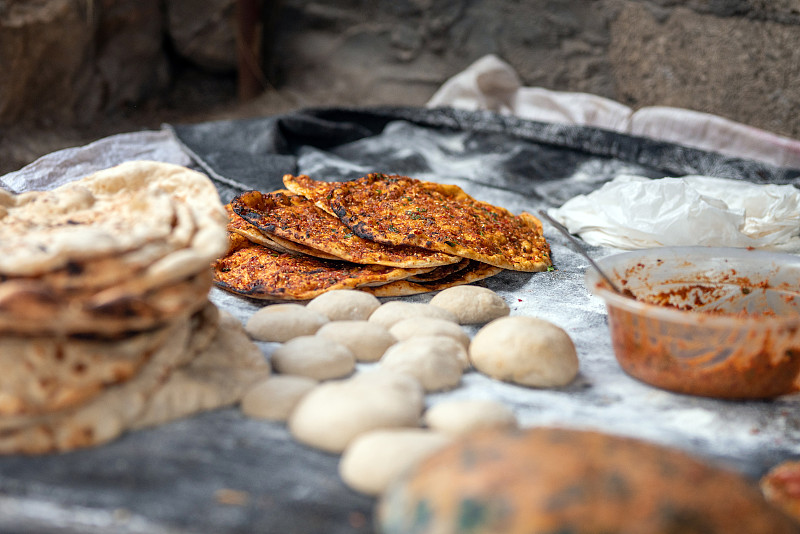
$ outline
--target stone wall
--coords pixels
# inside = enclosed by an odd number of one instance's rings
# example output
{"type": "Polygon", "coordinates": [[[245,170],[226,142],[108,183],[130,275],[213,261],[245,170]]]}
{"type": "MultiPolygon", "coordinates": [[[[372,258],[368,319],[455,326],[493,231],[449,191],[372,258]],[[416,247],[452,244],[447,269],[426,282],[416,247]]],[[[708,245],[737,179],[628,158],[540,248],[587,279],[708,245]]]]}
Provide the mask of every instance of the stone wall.
{"type": "MultiPolygon", "coordinates": [[[[669,105],[713,113],[800,139],[800,30],[800,0],[413,0],[274,0],[265,7],[264,44],[265,101],[277,94],[290,95],[295,106],[330,104],[355,105],[398,104],[422,105],[444,81],[484,55],[492,52],[513,65],[526,85],[594,93],[634,106],[669,105]]],[[[176,82],[176,61],[194,64],[208,77],[231,76],[236,67],[235,0],[0,0],[0,126],[29,121],[44,125],[79,124],[111,120],[123,109],[164,96],[176,82]]]]}

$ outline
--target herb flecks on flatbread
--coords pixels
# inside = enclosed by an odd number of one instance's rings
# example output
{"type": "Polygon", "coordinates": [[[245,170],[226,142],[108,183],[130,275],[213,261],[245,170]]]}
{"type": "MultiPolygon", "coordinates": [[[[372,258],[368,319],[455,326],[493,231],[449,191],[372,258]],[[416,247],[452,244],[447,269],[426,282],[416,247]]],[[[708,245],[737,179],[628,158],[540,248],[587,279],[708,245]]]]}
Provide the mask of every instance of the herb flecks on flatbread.
{"type": "Polygon", "coordinates": [[[396,268],[377,265],[364,265],[341,261],[330,261],[303,255],[280,253],[247,241],[241,236],[236,235],[232,240],[231,251],[214,264],[214,281],[217,286],[232,292],[255,299],[272,300],[308,300],[326,291],[334,289],[351,289],[376,284],[382,284],[406,278],[422,270],[396,268]]]}
{"type": "Polygon", "coordinates": [[[308,253],[314,255],[314,249],[353,263],[382,265],[407,268],[431,268],[461,262],[460,257],[413,246],[402,245],[398,246],[387,245],[363,239],[356,235],[337,218],[321,210],[309,198],[286,191],[277,191],[265,194],[258,191],[248,191],[235,198],[231,203],[233,211],[264,234],[302,245],[311,249],[308,253]]]}
{"type": "Polygon", "coordinates": [[[305,175],[294,176],[286,173],[283,177],[284,186],[291,192],[305,197],[313,202],[317,207],[330,214],[335,216],[328,204],[333,190],[345,182],[334,182],[316,181],[305,175]]]}
{"type": "Polygon", "coordinates": [[[473,199],[457,186],[426,182],[402,176],[379,174],[371,174],[353,181],[332,183],[304,180],[289,182],[319,202],[323,202],[357,235],[365,239],[392,245],[411,245],[456,255],[508,269],[532,272],[546,270],[551,264],[549,247],[542,233],[541,221],[526,212],[516,216],[506,209],[473,199]]]}

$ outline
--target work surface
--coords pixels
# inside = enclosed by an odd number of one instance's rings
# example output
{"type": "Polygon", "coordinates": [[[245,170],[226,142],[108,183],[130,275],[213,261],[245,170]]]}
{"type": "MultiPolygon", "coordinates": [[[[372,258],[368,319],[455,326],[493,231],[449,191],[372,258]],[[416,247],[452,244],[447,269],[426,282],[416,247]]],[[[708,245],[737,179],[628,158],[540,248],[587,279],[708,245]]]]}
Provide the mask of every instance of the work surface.
{"type": "MultiPolygon", "coordinates": [[[[407,109],[315,110],[278,117],[182,126],[118,136],[81,148],[53,154],[18,172],[0,178],[0,184],[15,191],[49,187],[128,159],[151,159],[194,166],[213,177],[225,202],[242,189],[276,190],[284,173],[303,173],[317,179],[344,180],[376,171],[459,185],[475,197],[517,212],[558,206],[572,196],[593,190],[620,173],[654,177],[706,174],[765,183],[800,183],[800,173],[604,131],[536,123],[486,113],[407,109]]],[[[248,419],[231,407],[151,429],[130,433],[108,445],[61,455],[0,458],[0,531],[22,533],[171,532],[280,532],[327,533],[372,532],[373,500],[348,490],[337,477],[338,457],[294,443],[284,425],[248,419]]],[[[545,234],[552,246],[556,271],[532,274],[506,271],[484,283],[504,297],[514,315],[530,315],[550,320],[568,331],[576,345],[582,371],[574,382],[562,389],[538,390],[501,383],[474,372],[465,374],[461,388],[426,397],[429,405],[445,398],[471,397],[494,398],[511,405],[523,426],[549,425],[588,428],[646,439],[692,452],[756,478],[776,462],[800,454],[800,395],[789,396],[770,402],[729,402],[671,394],[642,384],[622,373],[612,353],[604,306],[583,285],[586,261],[571,249],[563,237],[545,224],[545,234]]],[[[214,289],[211,300],[243,320],[262,305],[214,289]]],[[[590,252],[599,258],[615,251],[593,247],[590,252]]],[[[426,303],[432,295],[417,295],[403,299],[426,303]]],[[[267,356],[275,345],[260,344],[267,356]]]]}

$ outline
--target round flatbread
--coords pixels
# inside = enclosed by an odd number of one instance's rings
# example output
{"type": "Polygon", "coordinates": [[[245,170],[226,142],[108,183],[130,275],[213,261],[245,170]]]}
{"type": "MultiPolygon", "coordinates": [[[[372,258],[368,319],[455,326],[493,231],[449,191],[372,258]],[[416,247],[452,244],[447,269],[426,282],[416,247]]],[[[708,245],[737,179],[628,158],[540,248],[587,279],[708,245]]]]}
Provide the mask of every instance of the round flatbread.
{"type": "Polygon", "coordinates": [[[63,410],[87,401],[111,386],[120,384],[134,377],[168,338],[179,335],[185,321],[177,321],[159,329],[115,338],[100,338],[49,336],[35,337],[5,334],[0,337],[0,365],[3,369],[0,379],[0,416],[38,415],[63,410]]]}
{"type": "Polygon", "coordinates": [[[396,268],[378,265],[362,265],[341,261],[337,262],[310,257],[276,252],[256,244],[239,242],[233,245],[233,250],[214,264],[214,283],[221,288],[251,298],[269,300],[309,300],[328,290],[361,288],[374,284],[386,283],[416,274],[420,270],[396,268]]]}
{"type": "Polygon", "coordinates": [[[198,271],[198,265],[207,264],[225,250],[225,214],[214,186],[206,176],[181,166],[149,161],[132,161],[92,174],[49,191],[36,191],[3,196],[3,209],[0,213],[0,274],[10,277],[38,276],[61,268],[76,272],[81,264],[92,260],[132,252],[152,242],[165,242],[166,251],[176,251],[177,255],[165,254],[147,267],[147,275],[154,283],[179,278],[198,271]]]}
{"type": "Polygon", "coordinates": [[[505,209],[474,199],[457,186],[422,181],[398,175],[370,174],[354,181],[331,183],[304,179],[297,188],[298,180],[284,180],[285,184],[303,191],[318,204],[322,203],[359,237],[390,245],[410,245],[464,257],[508,269],[529,272],[541,271],[552,265],[549,247],[543,235],[541,222],[535,217],[525,212],[515,216],[505,209]]]}
{"type": "Polygon", "coordinates": [[[229,216],[229,221],[227,227],[228,232],[238,234],[252,242],[279,252],[287,253],[304,254],[325,259],[340,260],[337,256],[313,249],[301,244],[282,239],[273,234],[264,233],[255,226],[236,214],[233,209],[230,203],[225,206],[229,216]]]}
{"type": "Polygon", "coordinates": [[[118,436],[137,420],[147,407],[153,394],[168,378],[173,369],[187,364],[211,343],[218,330],[218,309],[208,302],[202,310],[189,319],[181,321],[180,325],[150,357],[147,362],[131,379],[119,384],[109,386],[88,401],[57,412],[35,416],[9,416],[0,418],[0,454],[40,454],[59,451],[65,451],[104,443],[118,436]]]}
{"type": "Polygon", "coordinates": [[[8,333],[31,335],[98,335],[109,337],[131,332],[157,328],[182,317],[187,317],[204,306],[212,283],[212,271],[207,267],[200,272],[184,280],[155,288],[137,287],[138,279],[95,291],[73,291],[55,292],[29,279],[11,279],[0,284],[0,335],[8,333]]]}
{"type": "Polygon", "coordinates": [[[234,212],[264,233],[309,247],[354,263],[383,265],[407,268],[435,267],[460,262],[459,257],[410,246],[390,246],[363,239],[356,235],[337,218],[321,210],[310,200],[303,196],[281,191],[264,194],[258,191],[248,191],[236,197],[231,203],[234,212]]]}

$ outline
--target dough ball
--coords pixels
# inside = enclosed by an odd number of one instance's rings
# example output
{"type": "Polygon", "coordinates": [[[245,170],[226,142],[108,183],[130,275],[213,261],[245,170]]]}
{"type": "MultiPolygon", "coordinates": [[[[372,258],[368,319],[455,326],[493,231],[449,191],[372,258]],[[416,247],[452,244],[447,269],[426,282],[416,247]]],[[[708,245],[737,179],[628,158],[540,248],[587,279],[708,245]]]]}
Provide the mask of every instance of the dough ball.
{"type": "Polygon", "coordinates": [[[483,324],[504,316],[509,316],[510,308],[500,295],[487,288],[470,285],[461,285],[442,290],[431,299],[429,304],[448,310],[456,316],[459,324],[483,324]]]}
{"type": "Polygon", "coordinates": [[[428,455],[451,442],[451,438],[439,433],[417,428],[375,430],[363,434],[355,439],[344,452],[339,463],[339,473],[342,479],[351,489],[369,495],[378,495],[383,493],[387,487],[403,473],[428,455]]]}
{"type": "Polygon", "coordinates": [[[458,322],[457,317],[451,312],[442,308],[422,303],[416,303],[404,301],[391,301],[383,304],[372,313],[368,320],[380,324],[388,329],[401,320],[413,317],[426,317],[443,319],[456,323],[458,322]]]}
{"type": "Polygon", "coordinates": [[[514,413],[508,406],[498,401],[487,399],[456,399],[442,401],[429,408],[424,415],[424,420],[428,427],[445,434],[457,436],[466,434],[473,431],[490,428],[511,429],[518,427],[518,422],[514,413]]]}
{"type": "Polygon", "coordinates": [[[271,362],[275,371],[282,374],[303,376],[322,381],[337,378],[341,378],[349,375],[355,370],[355,358],[352,352],[344,345],[318,336],[300,336],[289,341],[274,350],[271,356],[271,362]]]}
{"type": "Polygon", "coordinates": [[[255,312],[246,323],[246,330],[251,337],[260,341],[285,342],[299,336],[308,335],[313,335],[321,326],[330,321],[325,315],[308,309],[300,304],[287,303],[269,305],[255,312]]]}
{"type": "Polygon", "coordinates": [[[380,305],[380,301],[373,295],[357,290],[331,290],[320,295],[309,301],[306,307],[314,311],[321,313],[326,316],[332,321],[359,320],[366,320],[380,305]]]}
{"type": "Polygon", "coordinates": [[[480,329],[473,338],[468,352],[473,365],[476,369],[494,378],[523,385],[537,387],[556,387],[565,385],[572,381],[578,372],[579,362],[573,342],[567,333],[559,327],[545,320],[523,316],[515,316],[497,319],[480,329]]]}
{"type": "Polygon", "coordinates": [[[381,367],[396,372],[409,374],[417,378],[427,392],[447,390],[458,386],[461,380],[466,352],[460,344],[451,338],[443,336],[423,336],[409,339],[398,343],[389,348],[380,361],[381,367]]]}
{"type": "Polygon", "coordinates": [[[396,343],[397,339],[384,327],[377,323],[366,321],[334,321],[322,326],[315,334],[339,343],[349,348],[358,362],[373,362],[379,360],[389,347],[396,343]]]}
{"type": "Polygon", "coordinates": [[[354,438],[370,430],[385,428],[406,427],[417,427],[424,407],[424,391],[419,381],[410,375],[379,370],[358,373],[349,379],[322,383],[303,397],[289,418],[288,427],[293,437],[301,443],[333,453],[341,453],[354,438]]]}
{"type": "Polygon", "coordinates": [[[462,344],[466,350],[469,347],[470,339],[464,329],[454,322],[442,319],[423,317],[413,317],[398,322],[389,329],[389,333],[393,335],[399,342],[414,337],[436,335],[450,337],[462,344]]]}
{"type": "Polygon", "coordinates": [[[277,421],[285,421],[301,398],[318,385],[317,381],[307,377],[286,375],[276,375],[253,386],[243,397],[240,406],[241,411],[246,415],[253,418],[277,421]]]}

